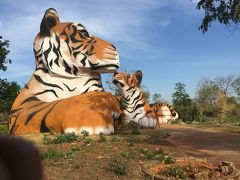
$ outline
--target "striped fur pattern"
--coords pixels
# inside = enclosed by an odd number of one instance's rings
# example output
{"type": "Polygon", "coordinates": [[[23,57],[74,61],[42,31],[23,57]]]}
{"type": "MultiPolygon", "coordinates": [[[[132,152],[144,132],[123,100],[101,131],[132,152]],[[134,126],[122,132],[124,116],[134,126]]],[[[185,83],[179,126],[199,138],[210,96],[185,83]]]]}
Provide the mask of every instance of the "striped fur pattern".
{"type": "Polygon", "coordinates": [[[84,129],[88,129],[93,134],[101,132],[108,134],[113,132],[113,121],[121,112],[114,97],[110,94],[103,91],[100,73],[114,73],[120,66],[118,54],[115,47],[111,44],[90,34],[82,24],[76,23],[60,22],[58,14],[55,9],[50,8],[45,13],[40,26],[40,31],[34,41],[34,50],[36,67],[31,79],[24,89],[20,93],[14,103],[11,111],[12,117],[9,123],[11,134],[20,134],[44,132],[50,130],[54,132],[68,132],[72,131],[78,133],[84,129]],[[108,99],[104,101],[97,100],[97,97],[104,97],[108,99]],[[99,104],[98,108],[93,108],[95,104],[99,104]],[[87,113],[87,112],[91,114],[91,118],[87,113]],[[87,93],[95,91],[95,93],[87,93]],[[104,111],[101,107],[105,107],[104,111]],[[98,123],[93,122],[99,120],[98,123]],[[80,112],[85,114],[78,114],[80,112]],[[102,102],[102,106],[99,102],[102,102]]]}
{"type": "Polygon", "coordinates": [[[165,102],[160,103],[150,104],[150,106],[156,115],[158,119],[159,123],[159,124],[166,123],[170,123],[175,120],[179,117],[177,112],[174,110],[173,106],[172,106],[165,102]]]}
{"type": "Polygon", "coordinates": [[[142,127],[148,128],[152,128],[159,127],[157,124],[157,120],[155,115],[154,113],[145,99],[141,90],[140,86],[142,79],[143,73],[139,70],[137,70],[134,74],[124,73],[115,73],[113,77],[113,82],[118,88],[120,94],[123,101],[124,107],[123,111],[124,117],[124,123],[128,123],[131,121],[133,121],[137,123],[142,127]]]}

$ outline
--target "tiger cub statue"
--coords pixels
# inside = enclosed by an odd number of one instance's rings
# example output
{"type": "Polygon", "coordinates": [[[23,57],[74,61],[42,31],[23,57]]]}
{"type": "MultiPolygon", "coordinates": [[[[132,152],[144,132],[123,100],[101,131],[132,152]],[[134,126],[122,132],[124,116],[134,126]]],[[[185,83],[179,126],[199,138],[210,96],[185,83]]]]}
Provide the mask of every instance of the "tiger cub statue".
{"type": "Polygon", "coordinates": [[[126,124],[130,122],[131,121],[138,123],[141,127],[148,128],[159,128],[156,117],[153,111],[150,107],[147,101],[145,100],[142,92],[140,86],[142,79],[143,75],[141,71],[137,70],[134,74],[125,73],[121,72],[114,73],[113,79],[113,83],[117,86],[119,92],[124,105],[123,110],[123,123],[126,124]]]}
{"type": "Polygon", "coordinates": [[[91,134],[98,134],[100,133],[109,134],[114,132],[114,120],[121,114],[121,110],[117,101],[110,93],[104,92],[101,80],[101,73],[114,73],[120,67],[119,57],[115,47],[111,44],[90,34],[85,27],[81,23],[60,22],[56,9],[50,8],[45,13],[40,26],[40,31],[37,35],[34,41],[34,51],[36,67],[31,79],[15,100],[11,110],[11,118],[9,122],[10,134],[18,134],[37,133],[49,131],[56,133],[60,132],[65,133],[70,132],[81,133],[82,130],[86,130],[91,134]]]}
{"type": "Polygon", "coordinates": [[[170,123],[175,120],[179,117],[177,112],[174,110],[173,106],[172,106],[165,102],[160,103],[150,104],[151,109],[152,108],[158,119],[158,123],[161,124],[166,123],[170,123]]]}

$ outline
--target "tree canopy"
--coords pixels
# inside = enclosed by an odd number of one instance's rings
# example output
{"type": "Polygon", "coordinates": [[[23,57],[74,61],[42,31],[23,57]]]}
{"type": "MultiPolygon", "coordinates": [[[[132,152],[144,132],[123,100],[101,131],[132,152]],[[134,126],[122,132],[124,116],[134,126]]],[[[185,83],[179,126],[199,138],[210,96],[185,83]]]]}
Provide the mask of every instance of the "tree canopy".
{"type": "Polygon", "coordinates": [[[199,28],[203,33],[207,32],[212,23],[213,22],[217,21],[218,22],[221,24],[227,25],[232,24],[238,24],[240,21],[240,0],[200,0],[197,4],[196,8],[199,10],[203,10],[205,14],[201,24],[199,27],[199,28]]]}
{"type": "Polygon", "coordinates": [[[9,46],[9,42],[8,40],[4,40],[1,35],[0,37],[0,70],[1,70],[5,71],[7,68],[6,64],[9,63],[11,63],[11,60],[6,58],[8,57],[7,56],[10,51],[8,50],[9,46]]]}

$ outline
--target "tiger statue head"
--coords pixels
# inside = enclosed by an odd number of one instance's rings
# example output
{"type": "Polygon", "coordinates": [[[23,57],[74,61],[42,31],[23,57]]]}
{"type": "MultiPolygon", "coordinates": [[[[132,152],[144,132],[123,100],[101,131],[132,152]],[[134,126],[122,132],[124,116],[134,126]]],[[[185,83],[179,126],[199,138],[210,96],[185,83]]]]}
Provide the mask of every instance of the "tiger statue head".
{"type": "MultiPolygon", "coordinates": [[[[100,73],[112,73],[116,72],[120,65],[119,56],[114,45],[93,35],[87,30],[85,26],[79,23],[63,22],[60,21],[57,11],[51,7],[50,9],[46,10],[40,25],[40,31],[37,35],[34,41],[34,50],[36,66],[35,72],[33,74],[33,83],[37,89],[32,89],[34,94],[38,94],[38,98],[41,100],[50,102],[56,100],[92,91],[103,91],[100,73]],[[50,92],[48,86],[53,84],[57,84],[58,88],[56,88],[50,92]]],[[[51,88],[57,86],[53,85],[51,88]]]]}
{"type": "Polygon", "coordinates": [[[49,72],[57,74],[62,76],[73,77],[80,75],[81,71],[94,71],[98,73],[110,73],[114,72],[118,69],[120,65],[119,61],[119,57],[115,47],[111,44],[89,33],[84,25],[77,23],[64,22],[60,22],[58,14],[56,10],[50,7],[45,13],[40,26],[40,31],[36,38],[35,37],[34,48],[35,56],[42,58],[36,58],[37,62],[36,63],[37,67],[42,67],[46,68],[49,72]],[[40,59],[44,62],[41,63],[40,59]]]}
{"type": "Polygon", "coordinates": [[[122,72],[118,72],[114,74],[113,78],[113,82],[117,87],[123,101],[124,106],[123,108],[124,118],[124,122],[126,123],[130,123],[128,122],[133,121],[137,123],[142,127],[151,128],[158,128],[157,120],[155,115],[148,103],[144,98],[142,91],[140,87],[143,75],[143,73],[139,70],[138,70],[133,74],[131,74],[122,72]]]}
{"type": "Polygon", "coordinates": [[[150,106],[153,110],[157,117],[159,122],[159,124],[166,123],[170,123],[175,120],[179,117],[177,112],[174,110],[173,106],[172,106],[165,102],[160,103],[150,104],[150,106]]]}

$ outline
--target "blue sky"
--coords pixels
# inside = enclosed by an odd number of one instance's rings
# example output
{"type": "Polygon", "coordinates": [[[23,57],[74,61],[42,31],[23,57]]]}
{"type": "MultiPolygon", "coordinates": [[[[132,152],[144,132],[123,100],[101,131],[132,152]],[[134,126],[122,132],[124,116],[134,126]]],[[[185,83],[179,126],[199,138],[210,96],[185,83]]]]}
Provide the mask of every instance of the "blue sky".
{"type": "MultiPolygon", "coordinates": [[[[58,1],[50,0],[46,1],[26,0],[17,1],[1,0],[0,5],[0,35],[6,39],[10,40],[10,51],[9,57],[13,62],[6,72],[0,72],[0,78],[6,78],[11,81],[16,81],[23,86],[30,78],[35,67],[32,46],[34,37],[39,31],[39,26],[45,10],[50,7],[55,8],[59,13],[61,21],[75,22],[79,22],[85,25],[90,33],[102,38],[113,43],[117,48],[120,55],[121,66],[120,70],[135,70],[140,69],[143,73],[143,83],[152,94],[156,93],[160,93],[164,99],[171,101],[171,95],[174,91],[174,84],[180,81],[185,84],[187,92],[193,97],[199,81],[202,77],[216,78],[217,76],[240,75],[240,53],[239,49],[240,29],[234,26],[226,26],[214,24],[204,36],[198,28],[204,13],[195,10],[196,2],[188,0],[97,0],[90,0],[86,1],[78,0],[58,1]]],[[[104,74],[104,80],[108,76],[104,74]]]]}

